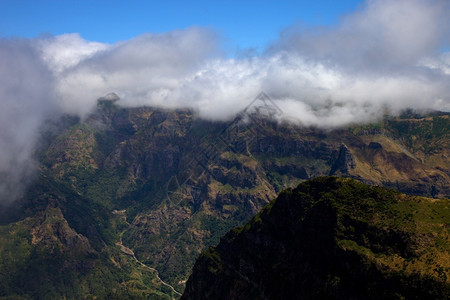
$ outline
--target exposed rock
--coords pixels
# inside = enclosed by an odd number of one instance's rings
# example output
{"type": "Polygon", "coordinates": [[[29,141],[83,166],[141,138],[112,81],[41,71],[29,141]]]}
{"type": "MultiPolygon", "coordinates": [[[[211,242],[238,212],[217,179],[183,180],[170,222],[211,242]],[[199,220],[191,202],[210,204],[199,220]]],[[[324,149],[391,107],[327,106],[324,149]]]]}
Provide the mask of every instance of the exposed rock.
{"type": "Polygon", "coordinates": [[[334,152],[333,156],[331,169],[330,174],[331,175],[337,174],[339,172],[343,174],[348,174],[349,169],[354,169],[356,166],[353,156],[349,149],[343,144],[339,147],[339,152],[334,152]]]}
{"type": "Polygon", "coordinates": [[[99,98],[98,101],[109,101],[114,102],[120,100],[120,98],[116,93],[112,92],[109,93],[104,96],[99,98]]]}
{"type": "Polygon", "coordinates": [[[53,254],[56,250],[58,253],[69,252],[77,256],[86,255],[90,253],[95,253],[95,251],[91,246],[88,239],[84,236],[77,233],[70,227],[59,208],[53,208],[49,206],[44,212],[38,223],[31,229],[32,239],[32,244],[43,248],[53,254]]]}

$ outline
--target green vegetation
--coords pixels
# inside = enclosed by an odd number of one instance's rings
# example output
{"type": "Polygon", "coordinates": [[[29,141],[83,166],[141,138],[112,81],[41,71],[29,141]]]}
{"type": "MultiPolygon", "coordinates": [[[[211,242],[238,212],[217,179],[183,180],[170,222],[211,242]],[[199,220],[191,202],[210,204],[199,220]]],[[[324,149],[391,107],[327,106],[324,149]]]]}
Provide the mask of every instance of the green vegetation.
{"type": "Polygon", "coordinates": [[[167,291],[161,286],[153,274],[122,254],[113,247],[106,247],[97,252],[77,238],[66,224],[64,219],[56,213],[54,209],[47,209],[45,219],[33,218],[28,218],[23,221],[0,227],[0,297],[59,299],[59,298],[80,299],[108,298],[112,299],[139,298],[170,299],[166,296],[167,291]],[[70,242],[75,240],[75,245],[64,244],[70,242]]]}
{"type": "Polygon", "coordinates": [[[300,184],[297,188],[284,191],[243,227],[234,228],[222,238],[218,246],[204,251],[196,263],[182,299],[199,299],[207,296],[216,299],[230,299],[238,295],[253,298],[279,299],[295,295],[300,298],[323,298],[422,299],[426,298],[445,299],[450,295],[450,266],[448,261],[450,248],[448,226],[450,222],[449,199],[432,199],[405,195],[393,190],[364,184],[356,180],[334,177],[320,177],[300,184]]]}
{"type": "Polygon", "coordinates": [[[411,115],[404,115],[403,118],[386,118],[382,121],[376,124],[370,124],[349,128],[349,131],[356,135],[377,134],[385,135],[399,140],[414,153],[420,151],[426,153],[432,152],[443,146],[448,145],[450,133],[450,119],[448,114],[440,114],[442,115],[426,116],[415,115],[413,118],[411,115]]]}

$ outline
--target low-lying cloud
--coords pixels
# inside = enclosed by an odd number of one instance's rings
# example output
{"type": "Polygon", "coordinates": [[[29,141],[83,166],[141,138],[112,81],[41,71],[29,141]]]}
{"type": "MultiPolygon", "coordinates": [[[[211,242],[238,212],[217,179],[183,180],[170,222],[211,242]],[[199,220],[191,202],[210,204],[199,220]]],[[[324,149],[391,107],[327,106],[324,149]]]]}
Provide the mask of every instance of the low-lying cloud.
{"type": "Polygon", "coordinates": [[[0,204],[14,200],[20,196],[24,185],[29,178],[35,167],[32,155],[38,140],[38,129],[42,123],[56,108],[52,91],[54,87],[51,73],[33,48],[33,41],[14,39],[12,40],[0,40],[0,144],[0,204]]]}
{"type": "Polygon", "coordinates": [[[265,91],[284,112],[282,118],[305,125],[332,127],[374,120],[387,111],[394,113],[406,108],[450,110],[450,54],[442,50],[450,47],[450,4],[445,0],[368,0],[355,12],[342,18],[337,25],[321,28],[309,28],[299,25],[288,27],[263,55],[243,58],[227,58],[223,56],[218,36],[210,29],[192,28],[160,34],[147,33],[130,40],[111,45],[88,41],[75,34],[44,36],[33,39],[0,39],[0,123],[0,203],[18,197],[23,178],[27,177],[33,169],[32,154],[38,140],[38,128],[48,116],[57,113],[69,113],[84,117],[96,106],[96,99],[110,92],[116,92],[121,98],[120,104],[124,106],[137,106],[146,105],[170,108],[187,107],[194,109],[201,117],[224,120],[230,118],[242,109],[261,91],[265,91]]]}

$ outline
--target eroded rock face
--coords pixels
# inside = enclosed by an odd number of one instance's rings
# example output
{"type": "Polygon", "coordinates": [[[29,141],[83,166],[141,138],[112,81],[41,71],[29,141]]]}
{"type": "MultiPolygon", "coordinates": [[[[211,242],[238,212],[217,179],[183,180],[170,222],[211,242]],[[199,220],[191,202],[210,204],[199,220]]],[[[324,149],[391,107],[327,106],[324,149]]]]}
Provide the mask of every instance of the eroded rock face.
{"type": "Polygon", "coordinates": [[[384,188],[369,186],[354,180],[331,177],[322,177],[301,184],[296,189],[285,191],[243,227],[233,229],[223,237],[217,247],[211,247],[199,256],[181,299],[387,299],[396,298],[421,299],[425,298],[446,299],[450,294],[449,264],[447,259],[448,243],[443,248],[436,244],[442,237],[448,242],[448,229],[432,234],[430,233],[445,223],[444,219],[448,217],[448,212],[441,212],[439,224],[435,223],[435,215],[428,210],[432,207],[436,210],[449,204],[449,199],[439,200],[411,197],[384,188]]]}
{"type": "Polygon", "coordinates": [[[68,224],[61,211],[58,207],[55,208],[48,206],[31,230],[32,240],[32,244],[42,248],[51,253],[59,252],[57,253],[70,252],[76,256],[86,255],[97,252],[92,247],[86,237],[78,233],[72,228],[68,224]]]}
{"type": "Polygon", "coordinates": [[[332,156],[332,164],[331,168],[330,175],[338,174],[338,173],[346,175],[349,175],[349,170],[355,168],[356,164],[352,154],[348,148],[343,144],[339,147],[339,151],[335,151],[332,156]]]}

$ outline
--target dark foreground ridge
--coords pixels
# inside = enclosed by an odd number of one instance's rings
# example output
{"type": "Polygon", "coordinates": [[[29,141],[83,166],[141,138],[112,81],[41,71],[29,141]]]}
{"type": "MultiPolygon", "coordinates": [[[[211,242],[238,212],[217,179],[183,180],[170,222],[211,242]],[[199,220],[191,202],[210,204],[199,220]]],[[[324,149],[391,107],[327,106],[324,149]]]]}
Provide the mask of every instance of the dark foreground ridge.
{"type": "Polygon", "coordinates": [[[217,247],[211,247],[199,256],[181,299],[324,299],[328,298],[351,299],[448,299],[450,292],[450,277],[448,228],[450,218],[448,198],[439,200],[407,195],[389,189],[367,185],[355,180],[332,177],[320,177],[301,184],[297,188],[284,191],[243,227],[234,228],[223,237],[217,247]]]}

